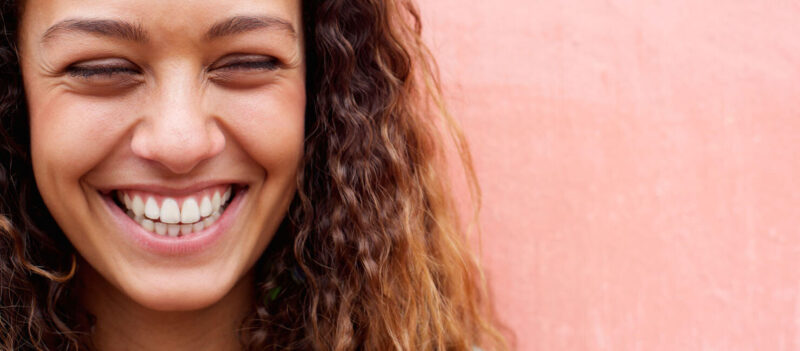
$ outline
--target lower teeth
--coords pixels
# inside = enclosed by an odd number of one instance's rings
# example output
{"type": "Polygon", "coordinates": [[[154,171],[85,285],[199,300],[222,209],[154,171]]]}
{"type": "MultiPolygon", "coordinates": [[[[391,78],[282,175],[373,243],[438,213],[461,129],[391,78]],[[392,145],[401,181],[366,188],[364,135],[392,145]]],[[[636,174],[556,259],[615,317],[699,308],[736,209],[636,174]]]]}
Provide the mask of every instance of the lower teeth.
{"type": "Polygon", "coordinates": [[[218,220],[221,215],[220,212],[216,212],[209,216],[194,223],[182,223],[170,224],[159,222],[155,222],[142,216],[136,217],[132,211],[127,211],[127,215],[146,230],[161,235],[167,235],[173,237],[182,236],[201,231],[209,227],[218,220]]]}

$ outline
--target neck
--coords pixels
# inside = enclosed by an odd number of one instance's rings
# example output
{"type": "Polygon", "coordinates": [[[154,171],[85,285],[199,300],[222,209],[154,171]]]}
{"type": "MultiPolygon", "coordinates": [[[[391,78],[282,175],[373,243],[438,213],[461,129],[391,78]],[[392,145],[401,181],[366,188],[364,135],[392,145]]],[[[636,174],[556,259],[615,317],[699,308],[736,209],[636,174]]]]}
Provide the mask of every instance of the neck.
{"type": "Polygon", "coordinates": [[[109,283],[89,266],[78,274],[84,288],[80,293],[82,303],[96,318],[92,336],[92,341],[98,350],[169,350],[173,351],[190,350],[194,351],[209,350],[241,350],[237,330],[251,308],[253,296],[253,277],[251,272],[235,285],[228,294],[216,303],[203,309],[190,311],[155,311],[139,305],[109,283]]]}

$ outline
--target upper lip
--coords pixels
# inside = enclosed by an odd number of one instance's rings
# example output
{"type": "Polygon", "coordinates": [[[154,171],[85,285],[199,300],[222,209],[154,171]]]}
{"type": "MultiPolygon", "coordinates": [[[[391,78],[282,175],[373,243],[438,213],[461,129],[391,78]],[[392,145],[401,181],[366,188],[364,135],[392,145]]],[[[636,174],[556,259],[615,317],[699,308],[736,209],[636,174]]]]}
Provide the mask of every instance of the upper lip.
{"type": "Polygon", "coordinates": [[[116,190],[133,190],[137,191],[150,192],[166,196],[183,196],[192,194],[209,187],[223,185],[244,185],[244,182],[235,180],[205,180],[207,181],[194,182],[186,184],[152,183],[123,183],[97,189],[102,193],[107,195],[116,190]]]}

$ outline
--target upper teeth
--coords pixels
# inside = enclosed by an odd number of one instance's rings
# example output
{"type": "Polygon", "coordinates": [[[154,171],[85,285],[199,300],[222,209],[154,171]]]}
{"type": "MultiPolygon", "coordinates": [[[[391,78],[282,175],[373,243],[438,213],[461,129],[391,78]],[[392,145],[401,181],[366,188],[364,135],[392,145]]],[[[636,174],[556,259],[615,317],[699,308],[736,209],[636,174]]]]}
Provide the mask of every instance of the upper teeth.
{"type": "Polygon", "coordinates": [[[171,236],[175,236],[180,232],[187,235],[193,229],[200,230],[218,218],[222,207],[231,197],[231,186],[203,190],[195,195],[181,198],[167,197],[142,192],[126,191],[120,191],[119,196],[121,201],[128,210],[129,214],[146,229],[161,234],[168,231],[171,236]],[[169,225],[168,229],[165,224],[169,225]]]}

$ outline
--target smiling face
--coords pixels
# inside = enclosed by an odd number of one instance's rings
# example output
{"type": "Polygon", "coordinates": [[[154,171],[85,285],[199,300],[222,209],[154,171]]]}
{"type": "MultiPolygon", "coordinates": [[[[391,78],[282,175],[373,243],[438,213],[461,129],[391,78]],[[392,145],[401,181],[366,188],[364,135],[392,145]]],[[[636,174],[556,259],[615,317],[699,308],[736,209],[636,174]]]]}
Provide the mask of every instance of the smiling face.
{"type": "Polygon", "coordinates": [[[20,27],[21,63],[30,116],[32,158],[37,185],[46,205],[77,251],[107,282],[139,304],[155,310],[185,310],[202,308],[219,300],[243,278],[266,247],[284,216],[295,191],[296,170],[302,155],[305,102],[305,71],[300,4],[298,0],[182,1],[142,0],[93,1],[27,0],[20,27]]]}

